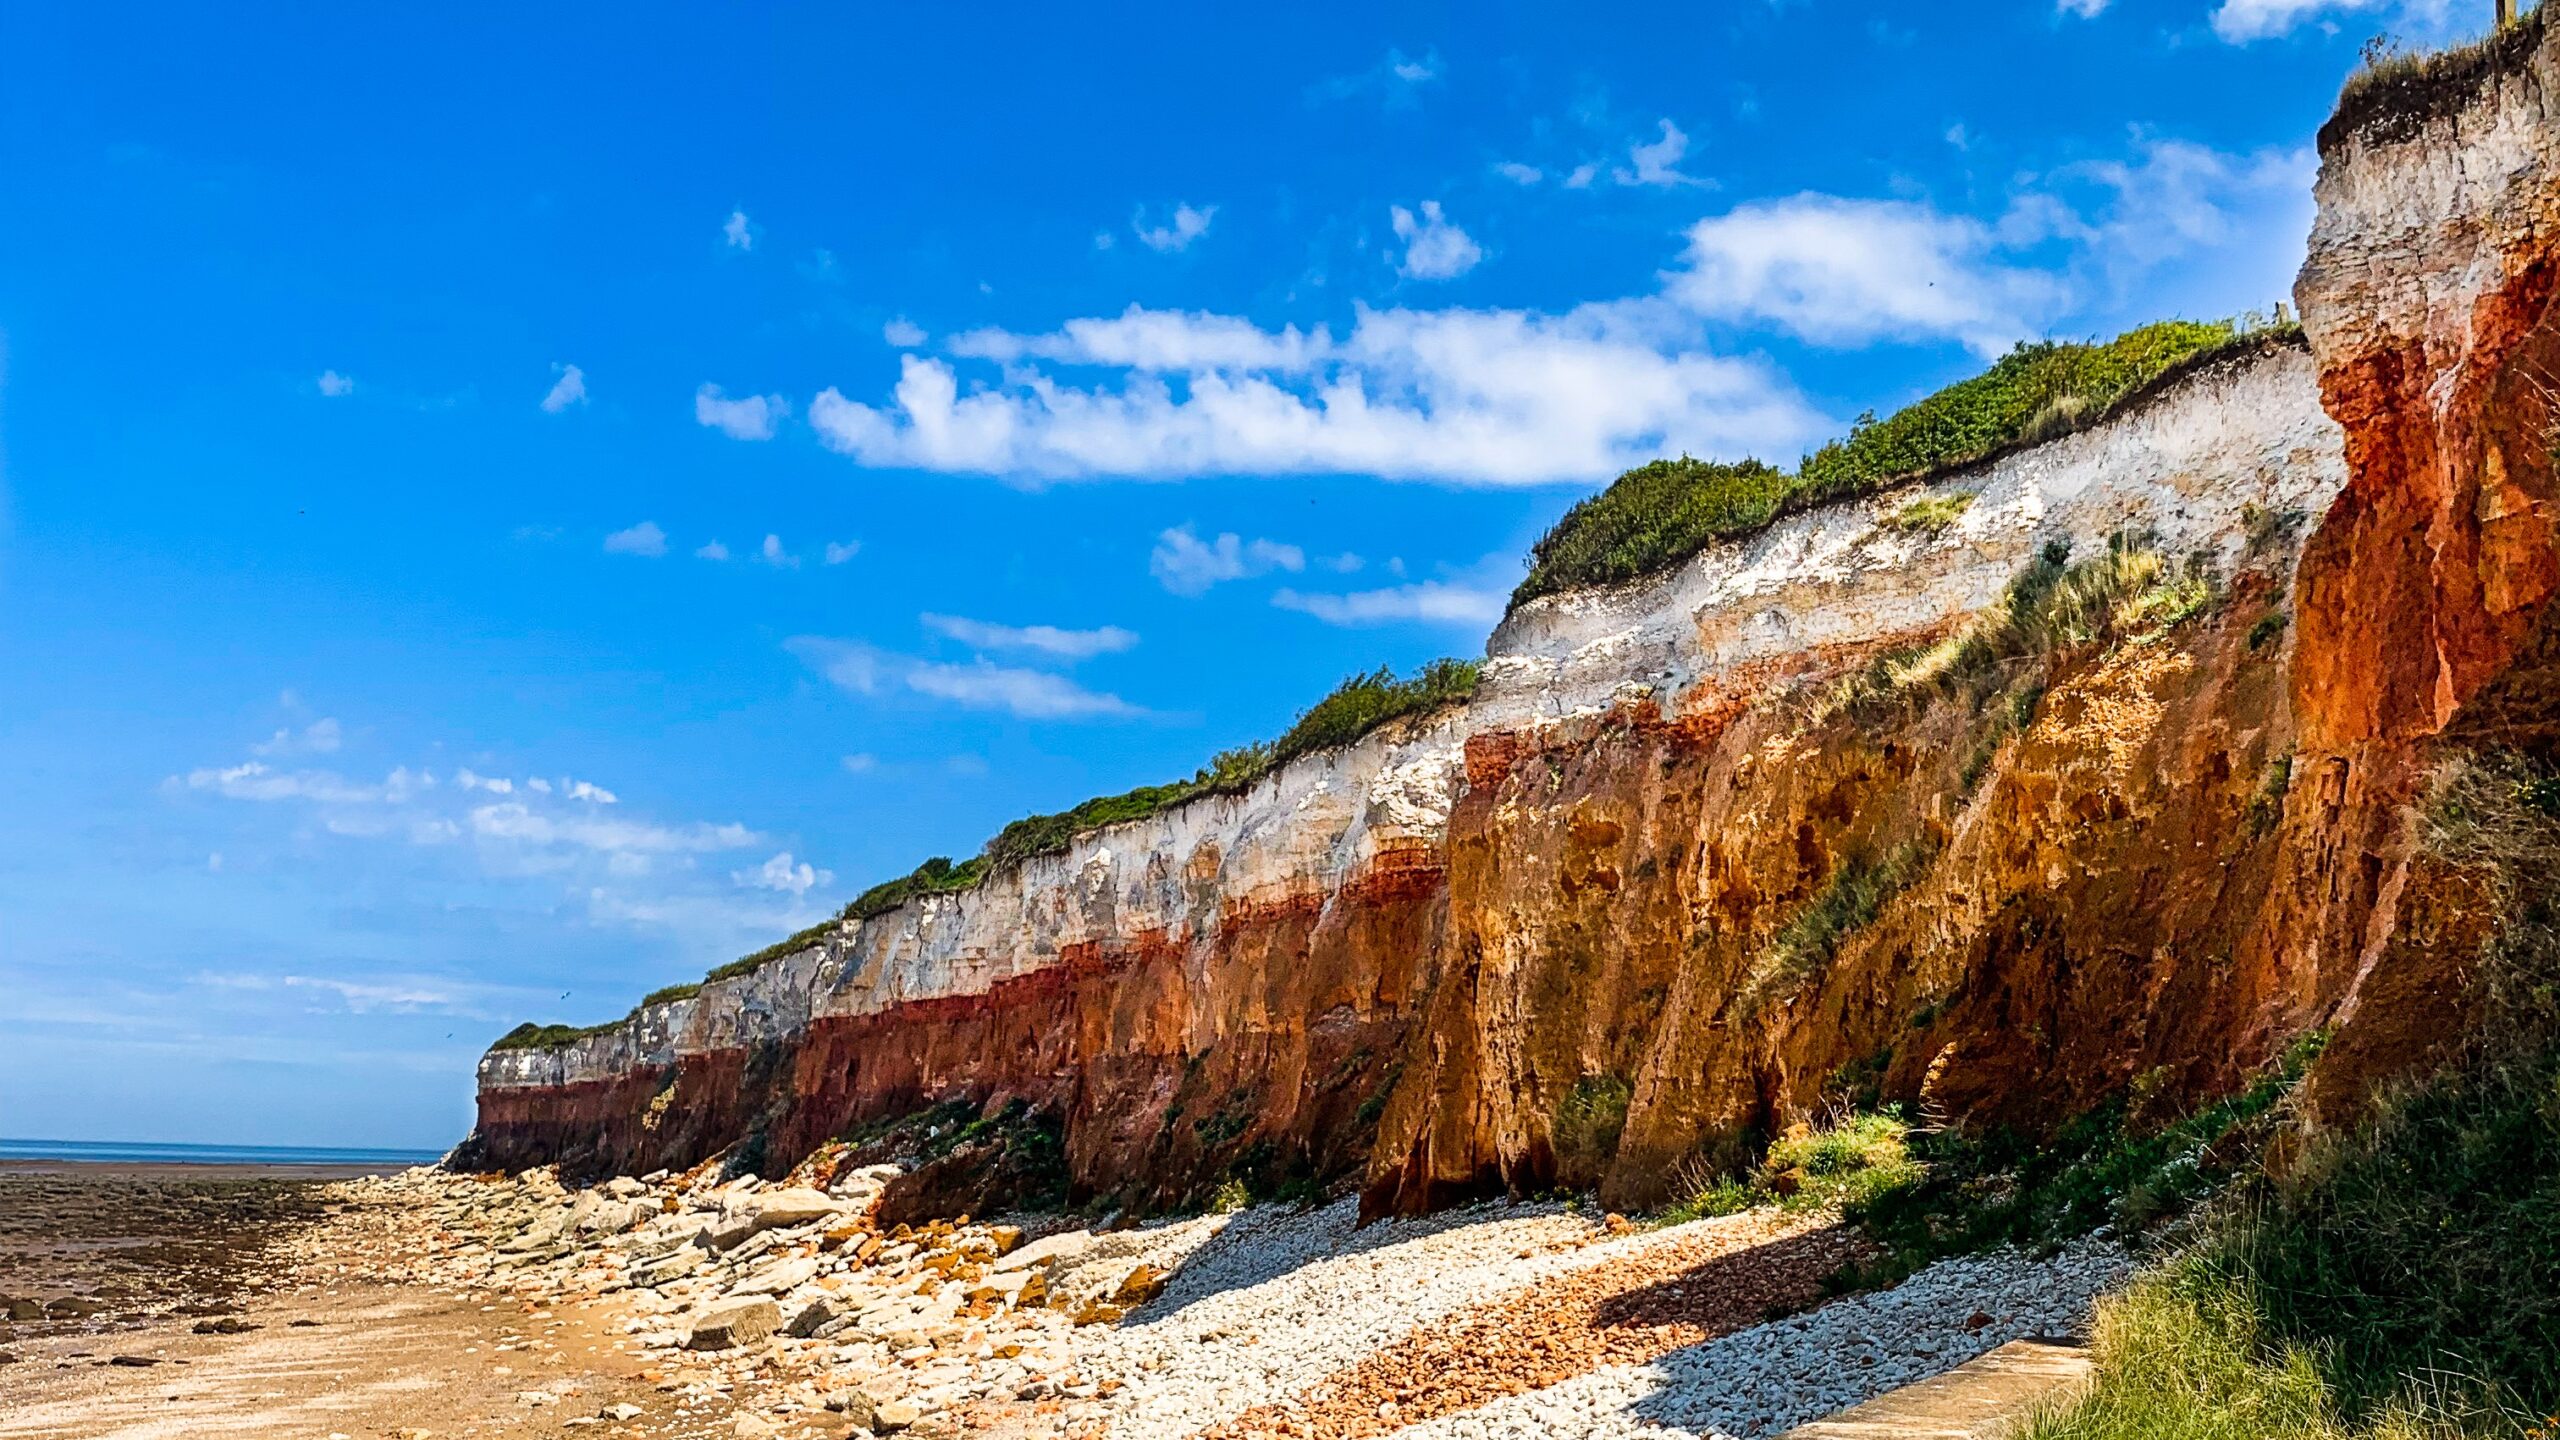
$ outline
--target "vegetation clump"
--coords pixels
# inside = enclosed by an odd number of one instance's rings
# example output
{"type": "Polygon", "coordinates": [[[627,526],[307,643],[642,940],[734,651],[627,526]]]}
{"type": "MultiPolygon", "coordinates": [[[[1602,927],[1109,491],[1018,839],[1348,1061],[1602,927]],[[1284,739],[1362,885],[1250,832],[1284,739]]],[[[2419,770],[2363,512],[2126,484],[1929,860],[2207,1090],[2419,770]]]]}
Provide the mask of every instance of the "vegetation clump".
{"type": "MultiPolygon", "coordinates": [[[[1513,609],[1533,598],[1580,587],[1615,583],[1666,570],[1716,542],[1748,537],[1784,514],[1937,476],[2097,423],[2179,376],[2237,351],[2298,339],[2299,326],[2279,315],[2210,322],[2158,321],[2099,343],[2023,343],[1979,375],[1957,382],[1881,420],[1862,416],[1849,434],[1804,457],[1793,475],[1760,461],[1655,460],[1627,472],[1606,489],[1574,506],[1533,546],[1528,574],[1510,599],[1513,609]]],[[[1948,524],[1922,512],[1914,522],[1948,524]]]]}
{"type": "Polygon", "coordinates": [[[620,1023],[575,1027],[562,1024],[540,1024],[525,1022],[504,1034],[489,1047],[493,1051],[556,1049],[611,1030],[620,1023]]]}
{"type": "Polygon", "coordinates": [[[1881,521],[1883,528],[1913,536],[1936,536],[1951,528],[1972,505],[1976,497],[1971,492],[1956,492],[1945,495],[1924,497],[1910,501],[1881,521]]]}
{"type": "Polygon", "coordinates": [[[1767,1203],[1793,1210],[1864,1206],[1883,1194],[1918,1183],[1922,1170],[1908,1148],[1910,1129],[1896,1106],[1869,1112],[1841,1115],[1828,1123],[1791,1134],[1772,1145],[1760,1164],[1741,1176],[1714,1174],[1695,1176],[1682,1186],[1682,1198],[1655,1217],[1664,1225],[1736,1213],[1767,1203]]]}

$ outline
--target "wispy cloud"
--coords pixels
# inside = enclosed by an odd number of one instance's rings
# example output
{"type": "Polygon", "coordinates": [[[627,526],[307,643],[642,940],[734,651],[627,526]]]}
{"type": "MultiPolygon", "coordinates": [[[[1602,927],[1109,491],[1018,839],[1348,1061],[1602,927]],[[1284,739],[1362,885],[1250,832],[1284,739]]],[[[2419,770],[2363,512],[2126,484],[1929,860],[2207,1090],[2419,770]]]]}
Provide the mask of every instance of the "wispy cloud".
{"type": "Polygon", "coordinates": [[[337,752],[343,743],[343,729],[336,718],[324,717],[311,722],[297,731],[290,728],[276,730],[269,742],[253,747],[253,753],[271,757],[301,754],[325,754],[337,752]]]}
{"type": "Polygon", "coordinates": [[[325,397],[338,398],[352,394],[356,386],[353,378],[331,368],[322,372],[315,382],[318,393],[325,397]]]}
{"type": "Polygon", "coordinates": [[[540,410],[554,415],[587,402],[587,392],[585,378],[580,367],[572,364],[554,364],[555,381],[540,403],[540,410]]]}
{"type": "Polygon", "coordinates": [[[786,550],[778,534],[768,533],[764,538],[759,549],[758,558],[762,563],[778,568],[797,569],[800,564],[799,558],[786,550]]]}
{"type": "Polygon", "coordinates": [[[1418,623],[1481,630],[1499,621],[1507,604],[1508,589],[1498,578],[1517,567],[1509,557],[1492,556],[1454,577],[1346,593],[1311,593],[1285,587],[1272,595],[1272,603],[1279,608],[1300,612],[1337,627],[1364,627],[1418,623]]]}
{"type": "Polygon", "coordinates": [[[927,629],[984,652],[1031,652],[1073,661],[1135,648],[1141,638],[1134,632],[1113,625],[1090,629],[1072,629],[1042,624],[1015,626],[926,612],[919,620],[927,629]]]}
{"type": "Polygon", "coordinates": [[[750,251],[754,248],[756,233],[748,216],[741,210],[734,210],[722,226],[723,241],[728,247],[743,251],[750,251]]]}
{"type": "Polygon", "coordinates": [[[901,316],[890,320],[882,328],[884,342],[896,348],[909,349],[923,346],[929,338],[928,333],[920,326],[901,316]]]}
{"type": "Polygon", "coordinates": [[[731,398],[717,384],[705,384],[696,392],[695,415],[698,424],[719,430],[730,438],[745,441],[761,441],[773,438],[778,422],[789,414],[788,402],[780,395],[755,395],[731,398]]]}
{"type": "Polygon", "coordinates": [[[1150,572],[1168,592],[1193,597],[1220,583],[1259,576],[1279,569],[1294,573],[1305,569],[1304,551],[1296,545],[1259,538],[1247,541],[1230,531],[1204,542],[1187,524],[1161,532],[1150,558],[1150,572]]]}
{"type": "Polygon", "coordinates": [[[1416,57],[1393,48],[1376,64],[1364,70],[1323,80],[1307,88],[1309,103],[1335,102],[1373,93],[1381,96],[1390,107],[1412,104],[1419,91],[1444,77],[1445,65],[1435,47],[1416,57]]]}
{"type": "Polygon", "coordinates": [[[1149,712],[1112,694],[1091,690],[1052,672],[997,665],[984,659],[960,664],[927,661],[882,650],[862,642],[806,636],[789,641],[788,648],[842,691],[868,697],[882,697],[903,692],[968,708],[1001,712],[1029,719],[1077,720],[1143,717],[1149,712]]]}
{"type": "Polygon", "coordinates": [[[1707,183],[1678,169],[1689,148],[1689,136],[1667,118],[1657,121],[1660,133],[1656,139],[1632,145],[1628,151],[1628,164],[1612,170],[1613,179],[1621,186],[1677,187],[1701,185],[1707,183]]]}
{"type": "Polygon", "coordinates": [[[1186,250],[1208,231],[1218,206],[1197,207],[1184,203],[1177,205],[1169,222],[1159,225],[1148,225],[1143,207],[1133,217],[1130,228],[1143,245],[1160,253],[1174,253],[1186,250]]]}
{"type": "Polygon", "coordinates": [[[725,561],[731,558],[731,553],[725,543],[715,538],[696,548],[693,553],[696,558],[712,561],[725,561]]]}
{"type": "Polygon", "coordinates": [[[860,550],[860,544],[857,540],[840,542],[830,541],[825,544],[823,551],[823,563],[832,566],[844,564],[856,557],[860,550]]]}

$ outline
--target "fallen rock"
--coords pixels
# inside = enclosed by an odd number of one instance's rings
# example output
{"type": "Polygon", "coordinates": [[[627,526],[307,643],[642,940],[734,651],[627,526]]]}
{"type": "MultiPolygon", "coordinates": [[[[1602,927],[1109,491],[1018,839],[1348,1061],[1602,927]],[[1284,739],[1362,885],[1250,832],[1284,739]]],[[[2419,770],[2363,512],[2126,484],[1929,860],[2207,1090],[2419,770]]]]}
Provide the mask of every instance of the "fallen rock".
{"type": "Polygon", "coordinates": [[[192,1333],[203,1335],[234,1335],[259,1330],[262,1326],[234,1317],[224,1317],[199,1321],[192,1327],[192,1333]]]}
{"type": "Polygon", "coordinates": [[[708,1309],[696,1320],[685,1341],[686,1348],[694,1350],[726,1349],[764,1339],[772,1335],[781,1323],[780,1307],[768,1297],[730,1301],[708,1309]]]}
{"type": "Polygon", "coordinates": [[[913,1403],[901,1400],[882,1403],[876,1406],[874,1422],[871,1427],[878,1433],[889,1434],[907,1430],[923,1418],[923,1411],[913,1403]]]}
{"type": "Polygon", "coordinates": [[[840,1202],[817,1190],[801,1186],[769,1192],[753,1197],[742,1206],[743,1213],[750,1218],[758,1230],[788,1227],[834,1216],[844,1207],[840,1202]]]}
{"type": "Polygon", "coordinates": [[[1089,1229],[1059,1233],[1021,1246],[1002,1256],[991,1268],[991,1272],[998,1273],[1073,1260],[1093,1246],[1096,1238],[1089,1229]]]}

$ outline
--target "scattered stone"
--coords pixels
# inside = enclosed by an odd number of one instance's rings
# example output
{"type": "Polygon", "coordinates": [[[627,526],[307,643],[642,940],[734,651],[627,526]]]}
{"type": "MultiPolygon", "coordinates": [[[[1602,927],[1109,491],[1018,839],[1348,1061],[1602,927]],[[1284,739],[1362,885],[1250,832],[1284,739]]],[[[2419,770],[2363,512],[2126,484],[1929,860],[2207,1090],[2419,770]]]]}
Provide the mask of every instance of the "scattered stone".
{"type": "Polygon", "coordinates": [[[130,1368],[149,1368],[163,1363],[160,1357],[131,1354],[119,1354],[109,1358],[105,1363],[111,1366],[130,1368]]]}
{"type": "Polygon", "coordinates": [[[721,1350],[764,1339],[772,1335],[781,1323],[779,1308],[770,1298],[754,1298],[727,1302],[713,1307],[695,1321],[685,1340],[686,1348],[694,1350],[721,1350]]]}
{"type": "Polygon", "coordinates": [[[261,1329],[260,1325],[231,1316],[199,1321],[192,1326],[192,1333],[203,1335],[237,1335],[261,1329]]]}

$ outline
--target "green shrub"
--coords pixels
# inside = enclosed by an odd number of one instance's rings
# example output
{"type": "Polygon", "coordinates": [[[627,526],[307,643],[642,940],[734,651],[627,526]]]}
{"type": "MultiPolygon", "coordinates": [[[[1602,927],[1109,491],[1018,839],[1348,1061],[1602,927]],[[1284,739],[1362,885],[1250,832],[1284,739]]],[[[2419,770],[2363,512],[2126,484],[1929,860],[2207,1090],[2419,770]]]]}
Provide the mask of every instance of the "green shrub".
{"type": "Polygon", "coordinates": [[[640,1003],[641,1008],[692,998],[700,993],[702,986],[700,982],[683,982],[658,989],[647,994],[640,1003]]]}
{"type": "Polygon", "coordinates": [[[2233,322],[2164,321],[2137,328],[2102,344],[2022,343],[1981,374],[1949,386],[1883,420],[1863,417],[1848,436],[1808,455],[1799,469],[1798,493],[1813,501],[1869,492],[1888,483],[1980,460],[2019,441],[2050,438],[2105,415],[2114,405],[2173,366],[2232,341],[2238,329],[2233,322]]]}
{"type": "Polygon", "coordinates": [[[506,1033],[490,1046],[491,1051],[534,1049],[556,1049],[615,1028],[621,1022],[581,1027],[558,1024],[540,1024],[525,1022],[506,1033]]]}
{"type": "Polygon", "coordinates": [[[984,878],[989,862],[981,855],[955,866],[948,857],[936,856],[927,860],[908,875],[872,887],[850,902],[842,913],[845,919],[868,919],[890,912],[914,899],[930,895],[952,893],[972,888],[984,878]]]}
{"type": "MultiPolygon", "coordinates": [[[[1804,457],[1793,476],[1755,459],[1729,463],[1682,459],[1648,461],[1572,508],[1533,546],[1528,574],[1511,597],[1511,606],[1572,588],[1616,583],[1668,569],[1718,541],[1748,537],[1783,515],[1831,501],[1945,474],[2010,449],[2095,424],[2177,376],[2241,350],[2298,339],[2299,327],[2286,320],[2250,316],[2215,322],[2164,321],[2134,329],[2104,343],[2023,343],[1982,374],[1957,382],[1881,420],[1863,415],[1849,434],[1804,457]]],[[[1947,523],[1923,511],[1912,522],[1942,528],[1947,523]]]]}
{"type": "Polygon", "coordinates": [[[1552,1146],[1561,1179],[1586,1181],[1596,1179],[1616,1154],[1633,1089],[1625,1079],[1614,1075],[1596,1075],[1580,1078],[1557,1103],[1550,1128],[1552,1146]]]}
{"type": "Polygon", "coordinates": [[[1682,457],[1677,460],[1656,460],[1625,473],[1603,491],[1575,505],[1532,548],[1529,573],[1511,598],[1514,607],[1534,597],[1579,587],[1612,583],[1664,570],[1718,540],[1753,533],[1777,517],[1792,488],[1791,476],[1756,459],[1727,464],[1682,457]]]}

